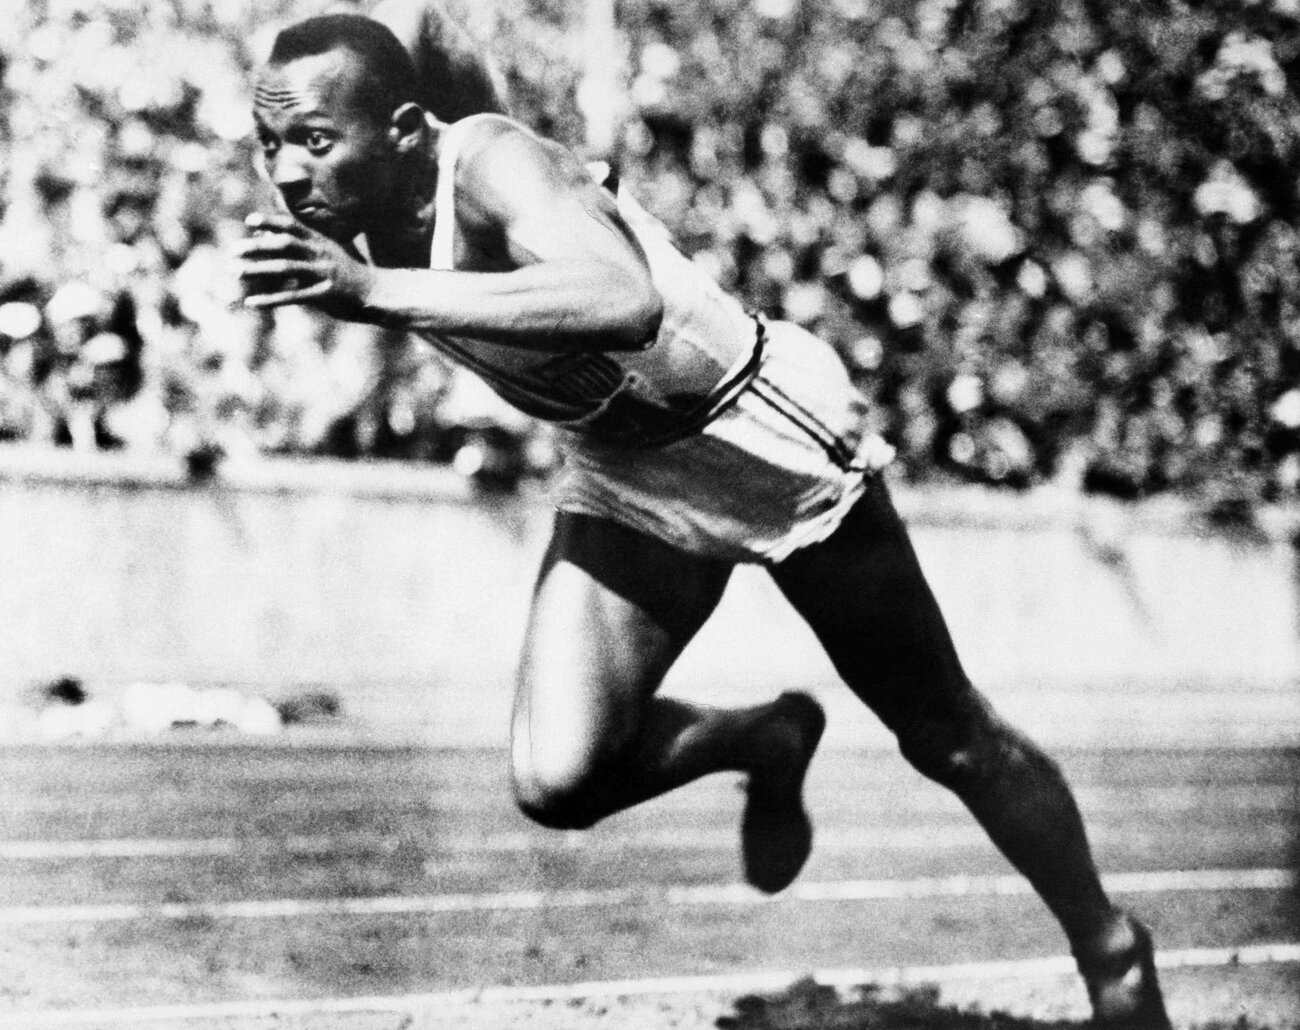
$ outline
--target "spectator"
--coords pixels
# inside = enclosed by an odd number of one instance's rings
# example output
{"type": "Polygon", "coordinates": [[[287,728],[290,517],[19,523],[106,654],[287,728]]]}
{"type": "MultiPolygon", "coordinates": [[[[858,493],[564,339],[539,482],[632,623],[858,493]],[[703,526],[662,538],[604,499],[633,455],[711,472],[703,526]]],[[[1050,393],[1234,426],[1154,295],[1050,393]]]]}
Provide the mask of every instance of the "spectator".
{"type": "MultiPolygon", "coordinates": [[[[1256,501],[1297,496],[1300,444],[1286,399],[1300,378],[1295,168],[1300,151],[1292,6],[1269,0],[1241,12],[1214,5],[1174,18],[1153,7],[918,2],[902,17],[856,0],[684,3],[635,0],[619,5],[631,115],[611,156],[622,174],[727,288],[836,342],[874,402],[909,477],[945,475],[1016,487],[1053,481],[1132,497],[1167,490],[1256,501]]],[[[241,70],[252,60],[243,41],[271,28],[267,11],[242,4],[74,1],[21,11],[0,33],[0,145],[8,154],[0,235],[0,301],[30,305],[0,316],[0,437],[70,442],[68,390],[118,395],[83,441],[185,449],[199,439],[236,449],[452,461],[471,429],[437,408],[444,389],[428,356],[405,352],[376,364],[374,339],[333,342],[320,326],[264,323],[225,308],[211,256],[259,196],[247,169],[248,122],[241,70]],[[112,299],[130,296],[134,329],[49,320],[44,307],[62,288],[79,283],[112,299]],[[131,384],[86,371],[67,348],[107,330],[126,341],[131,384]],[[338,370],[328,391],[306,387],[328,365],[338,370]]],[[[448,6],[493,47],[516,115],[567,143],[581,143],[575,8],[514,0],[486,9],[455,0],[448,6]]],[[[529,427],[498,425],[513,448],[547,462],[529,427]]],[[[320,7],[319,0],[280,0],[271,13],[286,20],[320,7]]]]}

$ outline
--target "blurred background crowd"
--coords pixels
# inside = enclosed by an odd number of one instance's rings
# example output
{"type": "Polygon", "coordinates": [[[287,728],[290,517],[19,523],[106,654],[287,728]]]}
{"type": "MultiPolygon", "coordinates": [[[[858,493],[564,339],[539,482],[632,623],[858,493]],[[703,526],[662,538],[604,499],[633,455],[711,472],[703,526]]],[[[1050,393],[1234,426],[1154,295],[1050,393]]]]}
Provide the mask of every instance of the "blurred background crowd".
{"type": "MultiPolygon", "coordinates": [[[[1046,482],[1129,498],[1174,490],[1233,510],[1296,497],[1300,475],[1300,0],[1122,3],[1069,0],[617,0],[617,47],[593,51],[587,23],[601,4],[546,0],[448,3],[496,60],[519,118],[618,167],[623,180],[672,228],[686,251],[753,307],[803,324],[835,343],[865,390],[908,478],[954,477],[1019,488],[1046,482]]],[[[229,454],[268,453],[401,458],[450,464],[488,486],[508,487],[554,463],[547,431],[514,415],[473,379],[448,368],[425,345],[288,309],[271,316],[243,312],[224,257],[246,214],[272,202],[256,175],[246,74],[276,26],[328,6],[303,0],[29,0],[0,26],[0,439],[177,453],[199,472],[229,454]]]]}

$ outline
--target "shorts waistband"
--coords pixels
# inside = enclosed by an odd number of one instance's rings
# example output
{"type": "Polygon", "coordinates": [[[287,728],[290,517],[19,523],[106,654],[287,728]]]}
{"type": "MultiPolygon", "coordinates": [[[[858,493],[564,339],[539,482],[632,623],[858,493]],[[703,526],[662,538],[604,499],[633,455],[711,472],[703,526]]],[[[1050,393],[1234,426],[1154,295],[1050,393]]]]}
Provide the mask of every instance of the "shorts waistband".
{"type": "Polygon", "coordinates": [[[670,428],[658,433],[648,434],[644,432],[621,434],[600,431],[598,422],[587,428],[586,433],[598,441],[642,448],[659,448],[686,438],[702,430],[732,406],[756,377],[762,363],[766,336],[765,324],[759,315],[749,313],[755,327],[753,345],[746,360],[713,389],[698,405],[682,413],[670,428]]]}

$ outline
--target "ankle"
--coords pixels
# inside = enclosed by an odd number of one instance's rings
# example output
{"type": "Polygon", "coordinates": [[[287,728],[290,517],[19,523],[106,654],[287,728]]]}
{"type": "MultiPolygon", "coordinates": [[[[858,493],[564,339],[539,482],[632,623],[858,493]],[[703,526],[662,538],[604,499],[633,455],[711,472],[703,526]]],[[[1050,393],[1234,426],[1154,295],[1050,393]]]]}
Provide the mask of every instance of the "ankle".
{"type": "Polygon", "coordinates": [[[1079,967],[1086,979],[1099,977],[1106,978],[1111,969],[1118,970],[1112,975],[1123,976],[1124,967],[1135,953],[1140,942],[1133,918],[1121,909],[1114,909],[1095,933],[1091,934],[1086,940],[1074,942],[1072,950],[1079,967]]]}
{"type": "Polygon", "coordinates": [[[824,718],[815,701],[801,695],[786,693],[754,710],[754,718],[748,737],[748,748],[751,760],[750,770],[753,775],[788,777],[800,780],[822,733],[824,718]]]}
{"type": "Polygon", "coordinates": [[[1173,1030],[1158,981],[1154,948],[1149,931],[1139,921],[1125,913],[1119,913],[1123,928],[1113,923],[1107,932],[1094,941],[1092,950],[1076,953],[1080,971],[1084,979],[1093,1011],[1093,1025],[1108,1030],[1173,1030]]]}

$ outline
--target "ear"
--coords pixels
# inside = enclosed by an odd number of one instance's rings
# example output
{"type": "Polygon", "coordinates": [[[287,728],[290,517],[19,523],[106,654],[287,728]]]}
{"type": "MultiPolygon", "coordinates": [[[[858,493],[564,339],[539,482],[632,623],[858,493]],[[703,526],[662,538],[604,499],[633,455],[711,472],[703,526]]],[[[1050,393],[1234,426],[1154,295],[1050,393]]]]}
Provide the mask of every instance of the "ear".
{"type": "Polygon", "coordinates": [[[399,153],[410,153],[420,144],[426,124],[424,108],[414,103],[405,103],[393,111],[387,135],[399,153]]]}

